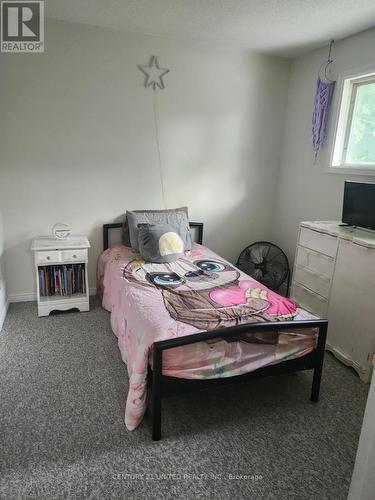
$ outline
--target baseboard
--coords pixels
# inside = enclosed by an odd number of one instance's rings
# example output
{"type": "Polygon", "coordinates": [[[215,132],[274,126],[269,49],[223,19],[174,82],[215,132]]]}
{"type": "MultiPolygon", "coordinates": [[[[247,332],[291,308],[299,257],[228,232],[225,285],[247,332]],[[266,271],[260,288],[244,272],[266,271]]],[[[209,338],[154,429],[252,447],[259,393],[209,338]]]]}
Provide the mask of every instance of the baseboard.
{"type": "MultiPolygon", "coordinates": [[[[37,300],[37,296],[35,292],[30,292],[28,293],[14,294],[10,294],[8,298],[9,303],[26,302],[32,301],[36,301],[37,300]]],[[[90,288],[89,291],[89,295],[92,296],[97,294],[97,289],[95,288],[90,288]]]]}
{"type": "Polygon", "coordinates": [[[3,326],[7,313],[9,305],[9,300],[7,300],[4,307],[3,308],[0,312],[0,333],[1,331],[3,326]]]}
{"type": "Polygon", "coordinates": [[[9,302],[12,303],[23,302],[36,301],[36,293],[34,292],[28,292],[30,293],[10,294],[9,295],[9,302]]]}

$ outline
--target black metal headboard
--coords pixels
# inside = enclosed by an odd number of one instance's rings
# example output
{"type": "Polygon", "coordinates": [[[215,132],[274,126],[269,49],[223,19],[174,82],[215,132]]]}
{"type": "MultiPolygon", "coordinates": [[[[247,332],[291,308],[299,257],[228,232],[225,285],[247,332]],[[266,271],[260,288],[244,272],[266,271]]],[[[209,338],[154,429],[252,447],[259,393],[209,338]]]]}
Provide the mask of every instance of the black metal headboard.
{"type": "MultiPolygon", "coordinates": [[[[114,229],[118,229],[122,228],[123,224],[124,223],[114,223],[110,224],[104,224],[103,227],[103,251],[107,249],[109,246],[109,230],[114,229]]],[[[189,224],[191,228],[197,228],[198,233],[197,238],[197,243],[202,244],[203,238],[203,223],[197,222],[190,222],[189,224]]]]}

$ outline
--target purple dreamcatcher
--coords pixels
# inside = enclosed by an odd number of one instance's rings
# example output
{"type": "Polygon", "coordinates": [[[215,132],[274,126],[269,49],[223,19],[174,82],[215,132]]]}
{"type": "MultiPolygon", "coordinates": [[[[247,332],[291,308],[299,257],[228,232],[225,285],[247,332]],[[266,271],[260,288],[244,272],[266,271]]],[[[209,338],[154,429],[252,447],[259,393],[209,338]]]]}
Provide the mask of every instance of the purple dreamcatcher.
{"type": "Polygon", "coordinates": [[[328,58],[320,67],[318,78],[312,119],[312,144],[316,159],[319,153],[322,148],[327,136],[327,128],[330,109],[335,85],[335,81],[329,78],[328,74],[328,70],[333,62],[331,55],[332,48],[334,40],[330,41],[328,58]]]}

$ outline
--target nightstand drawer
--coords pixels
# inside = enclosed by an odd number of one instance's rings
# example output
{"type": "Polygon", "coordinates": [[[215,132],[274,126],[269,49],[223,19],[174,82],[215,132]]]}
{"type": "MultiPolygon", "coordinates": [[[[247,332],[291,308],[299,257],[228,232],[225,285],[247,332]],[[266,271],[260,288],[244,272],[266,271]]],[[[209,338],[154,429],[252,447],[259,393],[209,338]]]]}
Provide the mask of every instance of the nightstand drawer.
{"type": "Polygon", "coordinates": [[[75,250],[65,250],[61,252],[62,254],[62,261],[65,262],[87,262],[87,259],[88,253],[86,249],[79,249],[75,250]]]}
{"type": "Polygon", "coordinates": [[[41,251],[35,252],[35,261],[37,265],[43,265],[63,263],[78,262],[87,262],[88,256],[87,249],[78,249],[74,250],[63,250],[41,251]]]}
{"type": "Polygon", "coordinates": [[[54,263],[58,263],[61,262],[62,252],[58,250],[52,250],[50,251],[40,251],[35,252],[35,263],[38,265],[46,265],[54,263]]]}
{"type": "Polygon", "coordinates": [[[338,238],[302,227],[300,231],[299,242],[300,245],[311,249],[334,258],[336,255],[338,243],[338,238]]]}

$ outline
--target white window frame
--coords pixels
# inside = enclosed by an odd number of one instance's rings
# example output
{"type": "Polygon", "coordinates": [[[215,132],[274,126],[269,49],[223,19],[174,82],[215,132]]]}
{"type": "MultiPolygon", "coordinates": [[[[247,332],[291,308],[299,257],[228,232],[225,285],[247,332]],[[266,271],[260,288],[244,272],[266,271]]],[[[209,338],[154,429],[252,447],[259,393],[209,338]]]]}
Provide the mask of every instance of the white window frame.
{"type": "Polygon", "coordinates": [[[331,158],[328,170],[329,172],[361,175],[375,175],[375,163],[367,164],[355,164],[346,162],[347,149],[351,128],[356,96],[359,87],[369,82],[375,82],[375,67],[370,69],[367,67],[354,73],[341,76],[338,82],[338,90],[340,93],[340,98],[336,115],[336,127],[332,149],[331,158]]]}

